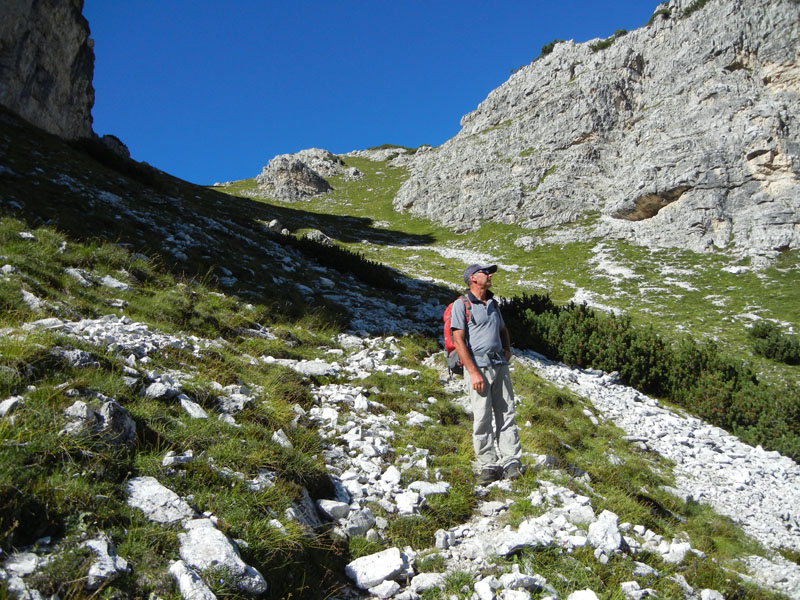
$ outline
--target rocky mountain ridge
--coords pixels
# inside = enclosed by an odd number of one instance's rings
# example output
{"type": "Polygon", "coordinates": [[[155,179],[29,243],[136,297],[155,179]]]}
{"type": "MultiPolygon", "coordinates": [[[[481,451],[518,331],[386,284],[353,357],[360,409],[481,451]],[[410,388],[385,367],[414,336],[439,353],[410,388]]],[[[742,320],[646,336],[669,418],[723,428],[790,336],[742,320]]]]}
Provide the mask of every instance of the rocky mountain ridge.
{"type": "Polygon", "coordinates": [[[619,237],[641,245],[676,246],[698,251],[724,250],[761,259],[800,245],[800,53],[799,4],[793,0],[740,1],[714,0],[703,3],[675,0],[659,7],[649,25],[605,41],[556,43],[551,53],[522,68],[461,121],[462,131],[434,151],[416,154],[410,162],[411,175],[395,198],[395,208],[468,230],[489,219],[537,229],[579,222],[589,223],[578,235],[619,237]]]}

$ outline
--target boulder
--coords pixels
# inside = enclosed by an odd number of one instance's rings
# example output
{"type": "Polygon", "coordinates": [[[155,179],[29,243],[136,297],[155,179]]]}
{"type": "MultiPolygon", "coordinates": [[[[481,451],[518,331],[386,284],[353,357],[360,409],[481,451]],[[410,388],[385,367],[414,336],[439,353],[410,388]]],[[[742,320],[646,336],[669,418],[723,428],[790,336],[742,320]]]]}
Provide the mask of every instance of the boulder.
{"type": "Polygon", "coordinates": [[[331,520],[337,520],[347,518],[350,511],[349,503],[332,500],[322,499],[315,502],[320,513],[331,520]]]}
{"type": "Polygon", "coordinates": [[[325,234],[319,230],[315,229],[306,233],[303,237],[310,240],[328,247],[332,247],[335,245],[332,239],[325,234]]]}
{"type": "Polygon", "coordinates": [[[379,585],[385,581],[391,579],[401,573],[405,567],[405,559],[398,548],[394,547],[386,550],[356,559],[348,564],[345,569],[346,575],[351,578],[360,589],[368,589],[379,585]]]}
{"type": "Polygon", "coordinates": [[[157,523],[168,524],[191,518],[195,515],[194,510],[175,493],[162,485],[155,478],[148,476],[132,478],[127,482],[126,489],[128,496],[127,502],[129,506],[143,511],[148,519],[157,523]]]}
{"type": "Polygon", "coordinates": [[[214,570],[233,578],[238,587],[248,594],[255,595],[264,593],[267,589],[267,585],[261,574],[242,560],[236,547],[228,537],[216,528],[209,519],[198,519],[187,523],[187,533],[177,535],[180,543],[180,555],[187,565],[203,571],[214,570]]]}
{"type": "Polygon", "coordinates": [[[289,202],[297,202],[332,190],[330,184],[318,173],[300,159],[290,155],[280,155],[273,158],[263,169],[261,174],[256,177],[256,181],[261,192],[278,200],[289,202]]]}
{"type": "Polygon", "coordinates": [[[588,535],[588,543],[597,549],[608,553],[613,552],[619,549],[622,543],[622,537],[617,525],[618,521],[617,515],[605,509],[599,516],[597,520],[589,526],[588,535]]]}

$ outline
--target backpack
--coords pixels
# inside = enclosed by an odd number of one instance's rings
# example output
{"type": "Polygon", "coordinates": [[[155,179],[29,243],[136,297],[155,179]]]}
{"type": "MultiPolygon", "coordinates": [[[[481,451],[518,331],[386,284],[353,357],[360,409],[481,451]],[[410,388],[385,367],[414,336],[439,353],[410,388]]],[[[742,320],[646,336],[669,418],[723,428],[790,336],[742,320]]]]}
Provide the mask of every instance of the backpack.
{"type": "MultiPolygon", "coordinates": [[[[463,365],[460,360],[456,351],[451,329],[451,316],[453,303],[450,303],[446,308],[443,314],[444,330],[444,342],[447,366],[450,373],[459,375],[463,375],[463,365]]],[[[462,296],[466,312],[466,324],[470,319],[470,312],[471,304],[467,296],[462,296]]]]}

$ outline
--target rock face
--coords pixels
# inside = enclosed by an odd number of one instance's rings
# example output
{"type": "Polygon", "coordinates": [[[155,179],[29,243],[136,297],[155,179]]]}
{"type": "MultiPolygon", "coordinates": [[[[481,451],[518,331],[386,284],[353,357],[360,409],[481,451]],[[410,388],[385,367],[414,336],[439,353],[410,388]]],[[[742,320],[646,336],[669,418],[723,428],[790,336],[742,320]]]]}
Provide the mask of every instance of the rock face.
{"type": "Polygon", "coordinates": [[[89,37],[89,24],[82,15],[83,0],[4,0],[0,28],[0,103],[44,130],[68,139],[92,137],[92,122],[91,111],[94,101],[94,91],[92,83],[94,64],[93,42],[89,37]]]}
{"type": "Polygon", "coordinates": [[[593,50],[599,41],[558,43],[552,52],[518,71],[461,121],[462,131],[434,151],[416,154],[410,164],[411,174],[395,198],[395,207],[467,230],[485,221],[514,222],[531,229],[572,223],[590,216],[578,235],[618,236],[639,244],[683,247],[698,251],[722,248],[738,254],[767,255],[800,245],[800,53],[799,6],[797,0],[765,0],[758,2],[712,0],[699,10],[688,11],[690,0],[676,0],[660,6],[649,25],[615,38],[608,48],[593,50]]]}
{"type": "MultiPolygon", "coordinates": [[[[279,155],[270,160],[256,179],[259,188],[267,194],[279,200],[290,202],[294,202],[306,199],[328,191],[332,188],[319,172],[310,166],[298,153],[294,155],[279,155]]],[[[321,160],[315,162],[326,163],[321,160]]]]}
{"type": "Polygon", "coordinates": [[[342,175],[348,180],[357,180],[364,176],[356,167],[348,167],[341,158],[324,149],[310,148],[291,154],[278,155],[271,159],[256,178],[261,193],[278,200],[293,202],[304,200],[329,191],[333,189],[326,178],[342,175]]]}

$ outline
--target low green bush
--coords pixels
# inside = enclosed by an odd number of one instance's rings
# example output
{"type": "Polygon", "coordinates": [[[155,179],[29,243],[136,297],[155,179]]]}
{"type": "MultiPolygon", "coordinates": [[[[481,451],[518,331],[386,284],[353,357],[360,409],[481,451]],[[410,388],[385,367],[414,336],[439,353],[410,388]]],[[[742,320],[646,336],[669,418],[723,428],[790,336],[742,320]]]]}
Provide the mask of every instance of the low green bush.
{"type": "Polygon", "coordinates": [[[684,18],[701,9],[710,1],[708,0],[697,0],[689,5],[682,13],[680,18],[684,18]]]}
{"type": "MultiPolygon", "coordinates": [[[[784,388],[759,382],[755,373],[747,364],[726,357],[713,342],[699,343],[687,336],[675,343],[665,340],[650,326],[634,326],[628,317],[596,312],[584,305],[557,306],[544,294],[507,299],[503,305],[503,314],[518,347],[528,348],[570,365],[619,372],[621,381],[646,393],[673,401],[712,423],[733,432],[747,442],[780,452],[796,460],[800,457],[800,392],[796,387],[784,388]]],[[[756,341],[773,339],[771,329],[756,341]]],[[[769,347],[780,348],[775,341],[769,347]]],[[[756,333],[765,331],[763,325],[756,333]]]]}
{"type": "Polygon", "coordinates": [[[800,364],[800,341],[797,336],[784,334],[776,324],[766,321],[759,321],[747,333],[754,340],[753,345],[754,352],[758,355],[781,362],[794,365],[800,364]]]}
{"type": "Polygon", "coordinates": [[[542,46],[538,59],[549,54],[554,50],[555,45],[559,43],[565,41],[561,39],[555,39],[550,42],[542,46]]]}
{"type": "Polygon", "coordinates": [[[659,16],[663,16],[667,18],[671,17],[671,11],[667,8],[657,9],[652,15],[646,24],[646,26],[652,25],[659,16]]]}
{"type": "Polygon", "coordinates": [[[615,32],[612,36],[604,40],[594,43],[589,46],[592,51],[595,52],[609,48],[618,38],[623,36],[627,34],[627,30],[621,29],[615,32]]]}

